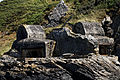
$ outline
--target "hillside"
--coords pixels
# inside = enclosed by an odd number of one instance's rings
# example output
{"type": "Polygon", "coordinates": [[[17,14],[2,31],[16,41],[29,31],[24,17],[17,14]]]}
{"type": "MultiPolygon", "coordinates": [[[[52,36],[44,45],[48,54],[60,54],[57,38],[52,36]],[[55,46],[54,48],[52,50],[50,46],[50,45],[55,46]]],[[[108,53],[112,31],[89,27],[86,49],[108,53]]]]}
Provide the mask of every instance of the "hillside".
{"type": "MultiPolygon", "coordinates": [[[[46,19],[46,15],[48,15],[53,8],[59,1],[59,0],[28,0],[4,0],[4,1],[0,3],[0,29],[1,31],[8,30],[16,30],[18,25],[23,24],[41,24],[48,21],[46,19]]],[[[115,6],[115,1],[113,0],[106,0],[108,1],[102,0],[65,0],[67,5],[68,5],[70,9],[69,8],[68,17],[70,14],[74,14],[74,18],[72,19],[81,20],[88,20],[84,18],[93,18],[93,20],[99,21],[105,14],[105,12],[104,12],[107,8],[111,8],[114,4],[115,6]]]]}
{"type": "MultiPolygon", "coordinates": [[[[7,46],[11,46],[13,39],[13,38],[9,36],[11,33],[12,34],[14,35],[11,35],[15,37],[14,31],[15,33],[19,25],[24,24],[37,24],[41,25],[45,23],[48,23],[47,16],[54,7],[58,4],[60,0],[5,0],[1,2],[0,3],[0,38],[1,36],[0,41],[1,41],[0,46],[1,49],[0,54],[8,50],[9,50],[10,47],[7,46]],[[5,36],[9,35],[6,37],[5,36]],[[9,37],[9,41],[8,38],[8,37],[9,37]],[[3,44],[4,42],[4,46],[3,44]]],[[[73,24],[79,21],[84,21],[97,22],[101,22],[101,21],[105,15],[106,11],[109,11],[109,9],[114,9],[114,5],[115,6],[117,1],[120,1],[118,0],[64,0],[67,5],[69,8],[69,10],[66,17],[62,19],[64,23],[68,17],[72,15],[74,15],[72,19],[68,22],[73,24]]]]}

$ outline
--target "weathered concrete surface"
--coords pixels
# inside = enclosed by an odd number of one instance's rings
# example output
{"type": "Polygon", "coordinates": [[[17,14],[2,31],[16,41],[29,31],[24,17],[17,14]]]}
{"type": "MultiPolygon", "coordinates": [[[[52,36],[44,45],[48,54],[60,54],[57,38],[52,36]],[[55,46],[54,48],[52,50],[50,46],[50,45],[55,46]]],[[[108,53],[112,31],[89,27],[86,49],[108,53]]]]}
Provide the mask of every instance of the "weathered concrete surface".
{"type": "Polygon", "coordinates": [[[27,38],[34,38],[45,39],[46,37],[46,35],[44,31],[42,26],[38,25],[22,25],[18,28],[17,35],[17,40],[21,40],[27,38]]]}
{"type": "Polygon", "coordinates": [[[96,39],[92,36],[90,35],[86,35],[76,34],[72,32],[69,28],[60,28],[62,29],[57,29],[52,31],[47,37],[48,39],[55,40],[56,42],[56,46],[54,51],[54,55],[56,56],[60,56],[65,53],[73,53],[77,55],[84,55],[90,53],[94,53],[94,49],[97,47],[98,43],[96,39]]]}
{"type": "Polygon", "coordinates": [[[6,54],[16,57],[21,57],[19,56],[23,57],[31,57],[29,56],[34,57],[51,57],[52,55],[53,49],[54,51],[55,41],[51,40],[47,40],[46,37],[46,35],[42,26],[38,25],[21,25],[18,29],[17,35],[17,39],[13,42],[12,49],[7,53],[6,54]],[[17,50],[17,52],[18,54],[13,55],[14,51],[13,53],[12,50],[17,50]],[[24,56],[23,55],[24,53],[24,56]]]}
{"type": "Polygon", "coordinates": [[[93,35],[105,36],[104,30],[103,29],[100,25],[99,23],[93,22],[80,22],[76,23],[72,28],[72,31],[76,33],[79,33],[83,35],[92,35],[95,36],[93,35]]]}
{"type": "MultiPolygon", "coordinates": [[[[55,45],[56,42],[52,40],[45,39],[33,38],[25,38],[27,39],[23,39],[17,42],[14,48],[16,49],[14,50],[17,50],[21,56],[22,57],[52,57],[55,45]]],[[[12,52],[7,52],[10,53],[12,52]]]]}
{"type": "Polygon", "coordinates": [[[62,17],[64,17],[66,12],[68,11],[68,7],[66,5],[63,0],[58,4],[57,5],[52,12],[48,15],[49,23],[47,26],[48,27],[54,27],[58,25],[59,23],[60,25],[60,21],[62,17]]]}
{"type": "Polygon", "coordinates": [[[103,45],[101,44],[106,45],[114,45],[114,40],[115,39],[104,36],[94,36],[94,38],[98,41],[99,45],[103,45]]]}
{"type": "Polygon", "coordinates": [[[34,49],[35,52],[31,54],[31,55],[35,55],[33,56],[31,56],[32,57],[52,57],[55,45],[55,41],[46,39],[39,39],[28,38],[21,40],[15,45],[19,45],[15,47],[17,48],[16,49],[22,53],[23,56],[24,54],[23,58],[24,57],[30,57],[29,53],[33,51],[34,49]],[[27,56],[27,52],[25,51],[29,51],[28,54],[28,56],[27,56]],[[22,52],[23,49],[25,52],[22,52]],[[35,51],[37,50],[39,50],[39,51],[35,51]],[[32,50],[29,50],[30,49],[32,50]]]}
{"type": "Polygon", "coordinates": [[[71,59],[55,58],[47,58],[31,59],[26,59],[25,63],[23,59],[21,61],[11,57],[3,55],[5,56],[1,58],[0,59],[0,80],[119,80],[120,78],[120,64],[117,60],[117,58],[113,56],[114,57],[104,56],[99,56],[101,55],[95,56],[95,55],[88,58],[71,59]]]}

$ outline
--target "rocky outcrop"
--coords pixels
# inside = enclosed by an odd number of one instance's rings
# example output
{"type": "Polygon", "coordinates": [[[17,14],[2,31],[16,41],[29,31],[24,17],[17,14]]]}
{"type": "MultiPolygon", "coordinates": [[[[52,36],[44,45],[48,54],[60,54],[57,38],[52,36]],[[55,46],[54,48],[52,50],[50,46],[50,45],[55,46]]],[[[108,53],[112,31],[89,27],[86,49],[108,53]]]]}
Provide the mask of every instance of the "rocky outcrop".
{"type": "Polygon", "coordinates": [[[60,22],[61,18],[65,16],[66,12],[68,11],[68,7],[66,5],[63,0],[60,0],[62,1],[58,4],[57,5],[52,12],[48,15],[49,23],[47,26],[48,27],[54,27],[58,25],[59,23],[60,25],[60,22]]]}
{"type": "Polygon", "coordinates": [[[113,20],[112,29],[114,30],[114,34],[115,44],[115,54],[119,56],[120,59],[120,14],[119,16],[115,16],[113,20]]]}
{"type": "Polygon", "coordinates": [[[114,57],[106,56],[99,56],[101,55],[95,56],[91,56],[88,58],[69,59],[59,58],[34,58],[18,59],[4,55],[1,59],[0,57],[0,80],[35,80],[119,80],[120,78],[120,64],[117,60],[117,58],[113,56],[114,57]]]}

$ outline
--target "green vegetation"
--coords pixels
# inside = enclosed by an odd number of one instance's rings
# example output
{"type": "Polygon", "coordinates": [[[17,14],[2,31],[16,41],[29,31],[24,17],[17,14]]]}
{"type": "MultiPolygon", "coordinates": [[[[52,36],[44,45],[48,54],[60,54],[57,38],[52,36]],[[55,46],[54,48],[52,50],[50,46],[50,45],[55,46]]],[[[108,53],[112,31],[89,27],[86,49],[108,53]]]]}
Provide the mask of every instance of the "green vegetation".
{"type": "MultiPolygon", "coordinates": [[[[4,0],[4,1],[0,3],[0,31],[13,31],[17,29],[18,27],[16,26],[23,24],[44,24],[42,23],[47,22],[47,20],[45,20],[45,16],[49,14],[50,12],[60,0],[52,0],[54,1],[50,0],[4,0]]],[[[95,12],[97,11],[101,13],[105,13],[104,10],[104,9],[113,7],[117,1],[120,1],[118,0],[65,0],[66,4],[69,6],[70,10],[68,14],[74,14],[74,18],[72,18],[78,20],[82,19],[83,20],[82,18],[86,18],[86,16],[93,16],[94,18],[92,19],[95,19],[95,17],[94,15],[96,15],[96,17],[97,17],[102,15],[103,17],[103,15],[95,12]],[[96,13],[94,14],[92,13],[96,13]]]]}
{"type": "MultiPolygon", "coordinates": [[[[58,4],[60,0],[5,0],[1,2],[0,3],[0,36],[4,33],[2,32],[8,32],[10,35],[8,35],[8,37],[4,37],[4,36],[0,38],[1,43],[0,44],[0,54],[8,50],[10,47],[12,43],[12,41],[16,38],[10,38],[9,40],[9,37],[11,34],[12,33],[17,30],[18,26],[22,24],[36,24],[40,25],[46,23],[48,23],[48,21],[46,17],[54,7],[58,4]]],[[[119,0],[64,0],[67,5],[68,5],[69,9],[68,13],[67,13],[66,17],[62,18],[63,22],[66,21],[67,18],[73,14],[74,15],[72,19],[71,18],[70,23],[74,24],[75,23],[79,21],[91,21],[100,22],[103,18],[105,15],[106,11],[110,11],[108,10],[115,8],[116,4],[119,0]]],[[[44,30],[48,33],[53,29],[51,28],[47,28],[49,29],[44,30]]],[[[15,33],[13,36],[15,37],[15,33]]],[[[59,26],[60,28],[60,25],[59,26]]]]}

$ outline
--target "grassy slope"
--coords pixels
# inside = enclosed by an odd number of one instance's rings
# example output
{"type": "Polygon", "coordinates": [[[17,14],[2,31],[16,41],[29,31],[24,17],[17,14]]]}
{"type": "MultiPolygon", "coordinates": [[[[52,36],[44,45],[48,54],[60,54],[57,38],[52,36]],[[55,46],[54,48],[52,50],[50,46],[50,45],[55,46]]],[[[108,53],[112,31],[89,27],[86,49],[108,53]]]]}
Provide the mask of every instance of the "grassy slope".
{"type": "MultiPolygon", "coordinates": [[[[18,25],[25,24],[43,24],[44,22],[47,23],[47,19],[46,21],[45,16],[49,14],[50,12],[55,6],[59,1],[59,0],[54,1],[50,0],[4,0],[4,1],[0,3],[0,32],[6,32],[10,33],[10,35],[6,35],[1,37],[0,40],[0,54],[4,53],[4,52],[9,50],[12,43],[15,39],[15,33],[11,33],[17,30],[18,26],[18,25]]],[[[98,0],[96,1],[100,1],[96,4],[95,3],[96,0],[65,0],[66,3],[69,7],[69,12],[68,12],[66,17],[62,20],[65,21],[71,14],[75,14],[70,22],[71,23],[75,23],[79,21],[89,21],[100,22],[105,14],[105,9],[114,5],[114,0],[106,0],[107,1],[107,4],[104,2],[105,0],[98,0]]],[[[0,33],[0,37],[2,34],[5,35],[3,33],[0,33]]]]}

